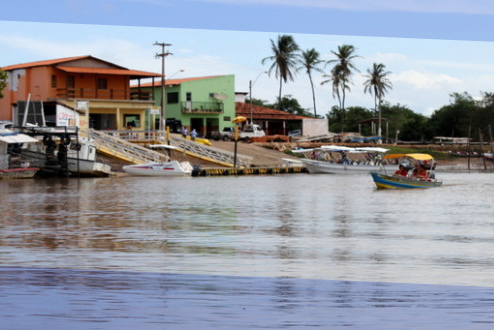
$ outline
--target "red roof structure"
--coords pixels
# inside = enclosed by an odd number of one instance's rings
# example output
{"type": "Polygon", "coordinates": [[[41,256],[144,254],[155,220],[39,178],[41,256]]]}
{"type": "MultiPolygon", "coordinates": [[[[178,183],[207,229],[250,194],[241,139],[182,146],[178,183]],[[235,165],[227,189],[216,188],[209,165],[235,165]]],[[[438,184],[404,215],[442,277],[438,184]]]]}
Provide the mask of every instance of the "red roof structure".
{"type": "MultiPolygon", "coordinates": [[[[301,120],[311,118],[311,117],[300,116],[282,111],[255,105],[252,105],[252,116],[254,120],[301,120]]],[[[250,104],[241,102],[236,102],[236,116],[243,116],[249,119],[251,114],[250,104]]]]}

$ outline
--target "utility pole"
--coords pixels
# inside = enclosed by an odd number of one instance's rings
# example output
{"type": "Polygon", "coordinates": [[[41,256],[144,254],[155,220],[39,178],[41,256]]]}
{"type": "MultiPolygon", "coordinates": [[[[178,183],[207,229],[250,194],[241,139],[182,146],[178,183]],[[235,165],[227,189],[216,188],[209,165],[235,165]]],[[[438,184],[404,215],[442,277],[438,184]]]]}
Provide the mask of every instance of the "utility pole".
{"type": "Polygon", "coordinates": [[[161,53],[156,53],[156,58],[161,57],[162,61],[162,69],[161,92],[161,102],[160,117],[159,128],[160,134],[166,126],[166,122],[165,101],[165,86],[166,82],[165,73],[165,57],[169,55],[173,55],[172,53],[168,52],[164,49],[168,46],[172,46],[172,44],[162,43],[155,42],[154,45],[157,46],[161,46],[162,50],[161,53]]]}

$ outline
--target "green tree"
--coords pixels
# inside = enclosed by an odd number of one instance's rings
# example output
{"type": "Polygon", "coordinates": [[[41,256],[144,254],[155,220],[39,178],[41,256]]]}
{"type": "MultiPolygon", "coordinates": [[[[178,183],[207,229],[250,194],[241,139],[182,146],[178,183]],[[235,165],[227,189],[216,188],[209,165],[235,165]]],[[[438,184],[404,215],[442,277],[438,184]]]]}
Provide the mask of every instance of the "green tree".
{"type": "Polygon", "coordinates": [[[468,136],[469,127],[476,128],[485,127],[485,124],[475,122],[475,118],[481,110],[481,108],[473,98],[468,93],[464,92],[465,93],[454,93],[450,95],[451,99],[450,104],[442,107],[438,110],[434,111],[430,119],[430,123],[431,131],[434,136],[463,137],[468,136]]]}
{"type": "Polygon", "coordinates": [[[3,91],[5,88],[7,84],[7,80],[8,76],[6,72],[1,69],[3,68],[0,68],[0,98],[3,98],[3,91]]]}
{"type": "Polygon", "coordinates": [[[367,70],[368,74],[366,75],[367,79],[364,83],[364,93],[369,93],[374,96],[375,108],[375,112],[378,113],[378,135],[380,139],[382,135],[381,117],[382,117],[381,109],[381,105],[384,97],[388,89],[392,89],[392,84],[388,77],[390,73],[389,71],[385,71],[385,64],[378,64],[374,63],[372,70],[369,69],[367,70]]]}
{"type": "Polygon", "coordinates": [[[283,82],[287,83],[288,80],[294,81],[294,74],[296,71],[296,64],[300,55],[299,54],[299,47],[291,35],[279,35],[277,42],[271,39],[271,49],[274,55],[264,58],[261,63],[271,62],[271,65],[267,74],[271,75],[274,70],[275,74],[275,77],[280,79],[280,84],[278,100],[281,100],[283,82]]]}
{"type": "Polygon", "coordinates": [[[286,95],[281,98],[282,99],[277,100],[277,103],[270,106],[270,107],[287,112],[293,114],[303,116],[312,117],[312,114],[306,109],[302,108],[297,99],[294,98],[290,95],[286,95]]]}
{"type": "Polygon", "coordinates": [[[308,74],[311,86],[313,101],[314,113],[314,117],[318,118],[317,117],[316,105],[315,98],[315,94],[312,76],[312,72],[315,71],[320,72],[324,72],[318,66],[323,62],[320,58],[320,54],[313,48],[302,52],[299,62],[301,64],[297,71],[304,69],[306,72],[308,74]]]}
{"type": "MultiPolygon", "coordinates": [[[[338,52],[332,51],[330,52],[337,58],[332,60],[328,60],[326,64],[335,64],[332,70],[331,69],[332,76],[337,78],[339,82],[339,90],[341,98],[341,109],[344,115],[345,110],[346,90],[350,91],[349,85],[351,76],[354,71],[360,72],[353,63],[353,60],[359,57],[359,56],[355,54],[356,49],[353,45],[344,45],[338,46],[338,52]]],[[[342,122],[342,133],[344,125],[342,122]]]]}

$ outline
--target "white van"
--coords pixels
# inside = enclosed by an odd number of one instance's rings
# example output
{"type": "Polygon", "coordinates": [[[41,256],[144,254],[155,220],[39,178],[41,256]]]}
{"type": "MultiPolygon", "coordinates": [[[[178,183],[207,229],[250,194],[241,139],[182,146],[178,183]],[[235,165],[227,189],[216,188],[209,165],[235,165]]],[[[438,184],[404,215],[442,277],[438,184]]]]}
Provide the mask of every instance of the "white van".
{"type": "Polygon", "coordinates": [[[265,133],[260,126],[255,124],[251,125],[252,124],[248,124],[243,127],[243,128],[239,135],[239,139],[244,140],[249,140],[254,137],[263,137],[266,135],[265,133]]]}

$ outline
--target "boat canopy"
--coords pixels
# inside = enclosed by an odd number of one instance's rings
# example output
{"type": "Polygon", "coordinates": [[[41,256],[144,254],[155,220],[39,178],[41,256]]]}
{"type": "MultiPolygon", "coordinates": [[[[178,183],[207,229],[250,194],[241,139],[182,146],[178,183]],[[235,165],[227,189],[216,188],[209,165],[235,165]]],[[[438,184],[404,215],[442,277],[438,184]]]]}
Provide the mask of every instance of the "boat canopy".
{"type": "Polygon", "coordinates": [[[340,146],[328,145],[326,146],[322,146],[317,148],[303,149],[295,149],[291,151],[294,153],[304,153],[316,151],[335,152],[359,153],[385,153],[390,150],[384,148],[374,147],[358,147],[354,148],[345,146],[340,146]]]}
{"type": "Polygon", "coordinates": [[[435,159],[430,155],[428,154],[416,153],[411,153],[409,154],[390,154],[385,156],[384,159],[394,159],[398,158],[407,157],[417,160],[422,161],[427,160],[431,160],[435,159]]]}

